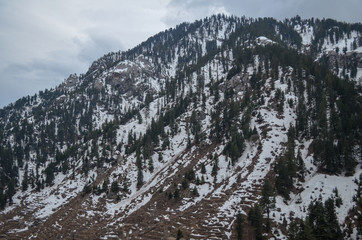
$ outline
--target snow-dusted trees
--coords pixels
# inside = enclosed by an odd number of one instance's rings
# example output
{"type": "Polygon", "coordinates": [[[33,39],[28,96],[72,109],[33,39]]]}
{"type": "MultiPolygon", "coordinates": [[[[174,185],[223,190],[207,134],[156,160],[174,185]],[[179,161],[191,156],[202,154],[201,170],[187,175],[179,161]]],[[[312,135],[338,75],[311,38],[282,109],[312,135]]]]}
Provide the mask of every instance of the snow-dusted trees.
{"type": "Polygon", "coordinates": [[[295,148],[295,130],[294,126],[290,126],[288,133],[288,139],[286,152],[278,159],[275,168],[276,175],[275,184],[277,192],[286,199],[289,199],[289,194],[293,186],[293,180],[296,176],[297,171],[297,167],[294,148],[295,148]]]}
{"type": "Polygon", "coordinates": [[[328,198],[324,203],[320,201],[313,202],[309,205],[308,210],[308,214],[305,220],[298,220],[291,223],[289,229],[288,238],[292,240],[311,239],[327,239],[334,240],[343,239],[342,231],[341,231],[336,213],[335,206],[335,200],[332,198],[328,198]]]}
{"type": "Polygon", "coordinates": [[[272,184],[270,180],[266,179],[262,188],[262,192],[261,205],[264,209],[264,210],[267,214],[267,218],[266,229],[268,233],[270,230],[270,210],[274,207],[275,203],[274,192],[274,187],[272,184]]]}

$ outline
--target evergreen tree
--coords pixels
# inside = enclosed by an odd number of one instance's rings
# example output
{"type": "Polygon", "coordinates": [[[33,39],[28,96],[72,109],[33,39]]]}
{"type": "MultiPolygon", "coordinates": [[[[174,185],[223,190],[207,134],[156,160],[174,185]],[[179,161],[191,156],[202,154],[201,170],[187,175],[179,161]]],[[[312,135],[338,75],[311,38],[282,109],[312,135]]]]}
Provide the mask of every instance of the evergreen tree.
{"type": "Polygon", "coordinates": [[[26,164],[23,178],[22,183],[22,191],[26,191],[28,188],[28,165],[26,164]]]}
{"type": "Polygon", "coordinates": [[[204,163],[201,163],[201,172],[202,174],[206,174],[206,170],[205,165],[204,163]]]}
{"type": "Polygon", "coordinates": [[[138,123],[138,124],[142,124],[143,122],[142,116],[140,112],[138,111],[137,115],[138,123]]]}
{"type": "Polygon", "coordinates": [[[179,196],[180,193],[178,188],[176,188],[173,195],[176,200],[178,199],[180,195],[179,196]]]}
{"type": "Polygon", "coordinates": [[[148,168],[151,173],[153,172],[154,168],[153,160],[151,157],[149,160],[149,168],[148,168]]]}
{"type": "Polygon", "coordinates": [[[236,228],[237,238],[238,240],[242,240],[243,232],[243,217],[241,213],[238,213],[236,216],[236,221],[235,219],[236,224],[236,228]]]}
{"type": "Polygon", "coordinates": [[[291,240],[314,240],[318,239],[314,236],[313,230],[309,223],[309,219],[307,218],[305,221],[301,220],[297,222],[295,221],[291,222],[290,225],[288,229],[288,239],[291,240]]]}
{"type": "Polygon", "coordinates": [[[186,178],[182,181],[182,185],[181,183],[183,190],[184,188],[184,190],[188,188],[188,183],[186,178]]]}
{"type": "Polygon", "coordinates": [[[300,151],[301,150],[298,150],[297,157],[298,170],[300,175],[301,180],[304,181],[304,178],[306,169],[305,164],[303,160],[302,155],[300,151]]]}
{"type": "Polygon", "coordinates": [[[143,185],[143,173],[142,169],[138,169],[137,176],[137,189],[140,189],[143,185]]]}
{"type": "Polygon", "coordinates": [[[316,239],[314,235],[313,236],[313,231],[311,226],[310,225],[308,218],[304,221],[301,221],[300,224],[299,240],[314,240],[316,239]]]}
{"type": "Polygon", "coordinates": [[[342,233],[339,225],[338,220],[335,209],[334,199],[330,198],[326,200],[325,205],[326,222],[329,229],[328,234],[328,239],[342,239],[342,233]]]}
{"type": "Polygon", "coordinates": [[[197,186],[195,186],[192,192],[193,197],[198,197],[199,195],[198,191],[196,187],[197,186]]]}
{"type": "Polygon", "coordinates": [[[6,202],[6,197],[4,193],[2,188],[0,188],[0,210],[5,208],[6,202]]]}
{"type": "Polygon", "coordinates": [[[108,190],[109,179],[107,177],[103,182],[102,186],[102,190],[103,192],[107,192],[108,190]]]}
{"type": "Polygon", "coordinates": [[[15,193],[15,181],[12,177],[8,183],[7,188],[7,196],[9,200],[9,205],[12,205],[13,201],[12,198],[15,193]]]}
{"type": "Polygon", "coordinates": [[[213,161],[213,165],[211,174],[214,176],[216,176],[218,171],[218,158],[216,154],[215,155],[213,161]]]}
{"type": "Polygon", "coordinates": [[[117,181],[113,181],[111,185],[111,192],[115,193],[116,194],[117,194],[119,190],[118,183],[117,181]]]}
{"type": "Polygon", "coordinates": [[[127,179],[126,176],[123,180],[123,186],[122,191],[126,193],[128,193],[129,189],[128,186],[127,179]]]}
{"type": "Polygon", "coordinates": [[[266,179],[262,188],[262,192],[261,205],[263,207],[267,214],[267,232],[271,231],[270,230],[270,211],[274,206],[275,202],[274,195],[274,188],[271,182],[267,179],[267,181],[266,179]]]}
{"type": "Polygon", "coordinates": [[[295,150],[294,152],[295,144],[295,128],[291,125],[288,131],[288,139],[286,152],[284,154],[277,162],[275,167],[275,171],[277,174],[275,182],[276,189],[278,194],[282,195],[285,199],[289,199],[289,194],[293,186],[293,180],[297,175],[297,165],[295,159],[295,150]]]}
{"type": "Polygon", "coordinates": [[[176,237],[176,240],[179,240],[183,238],[183,235],[181,230],[179,229],[178,229],[176,237]]]}
{"type": "Polygon", "coordinates": [[[257,204],[255,204],[251,210],[250,209],[248,216],[248,220],[252,223],[250,224],[254,227],[255,235],[257,240],[262,240],[263,238],[262,232],[263,222],[263,218],[261,209],[259,205],[257,204]]]}

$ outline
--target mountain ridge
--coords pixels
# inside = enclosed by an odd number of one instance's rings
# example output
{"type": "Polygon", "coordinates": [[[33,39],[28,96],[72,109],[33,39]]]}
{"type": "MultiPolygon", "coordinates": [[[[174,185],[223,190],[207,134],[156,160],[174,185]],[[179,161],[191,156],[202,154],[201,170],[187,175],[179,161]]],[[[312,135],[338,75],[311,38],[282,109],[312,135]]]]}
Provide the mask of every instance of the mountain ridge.
{"type": "MultiPolygon", "coordinates": [[[[121,238],[156,239],[160,237],[175,237],[179,228],[185,237],[196,239],[210,238],[223,239],[236,239],[239,233],[235,229],[235,217],[239,212],[244,218],[243,234],[251,239],[261,237],[251,218],[247,218],[248,212],[262,202],[266,179],[273,182],[276,207],[271,210],[273,217],[263,215],[263,226],[271,228],[264,235],[280,238],[287,236],[286,225],[292,225],[294,218],[291,212],[303,219],[308,213],[296,209],[308,207],[308,198],[319,199],[314,191],[302,190],[315,184],[314,178],[326,185],[329,180],[341,189],[334,179],[334,175],[338,175],[347,182],[348,195],[341,196],[344,203],[337,217],[345,237],[349,234],[359,235],[357,219],[348,227],[344,220],[353,205],[358,217],[359,203],[352,201],[354,188],[361,185],[353,181],[360,173],[361,89],[357,78],[361,76],[359,49],[361,45],[361,24],[354,25],[327,20],[302,20],[298,17],[282,22],[270,18],[250,19],[218,15],[191,23],[183,23],[172,29],[157,34],[129,51],[110,53],[93,62],[86,74],[71,76],[58,87],[21,100],[1,110],[1,183],[0,200],[5,199],[4,209],[0,215],[3,227],[0,237],[9,238],[121,238]],[[315,63],[314,59],[329,66],[331,70],[315,63]],[[324,183],[322,173],[328,174],[324,183]],[[16,224],[13,219],[21,220],[16,224]]],[[[330,196],[331,190],[319,189],[323,200],[330,196]]],[[[264,211],[270,207],[262,204],[264,211]]]]}

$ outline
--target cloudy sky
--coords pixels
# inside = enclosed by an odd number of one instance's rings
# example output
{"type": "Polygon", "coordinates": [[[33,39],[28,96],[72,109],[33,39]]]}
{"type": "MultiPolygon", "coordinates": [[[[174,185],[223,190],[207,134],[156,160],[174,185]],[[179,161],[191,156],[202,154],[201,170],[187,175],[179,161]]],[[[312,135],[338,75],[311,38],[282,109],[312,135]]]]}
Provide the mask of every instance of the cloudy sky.
{"type": "Polygon", "coordinates": [[[155,34],[182,22],[195,20],[217,13],[231,14],[236,16],[257,17],[273,17],[281,19],[299,15],[303,18],[317,17],[319,18],[328,17],[347,22],[362,22],[361,5],[360,0],[254,0],[109,0],[8,0],[0,0],[0,108],[23,96],[31,95],[41,90],[54,87],[60,83],[71,73],[85,73],[92,61],[111,51],[126,50],[135,46],[155,34]]]}

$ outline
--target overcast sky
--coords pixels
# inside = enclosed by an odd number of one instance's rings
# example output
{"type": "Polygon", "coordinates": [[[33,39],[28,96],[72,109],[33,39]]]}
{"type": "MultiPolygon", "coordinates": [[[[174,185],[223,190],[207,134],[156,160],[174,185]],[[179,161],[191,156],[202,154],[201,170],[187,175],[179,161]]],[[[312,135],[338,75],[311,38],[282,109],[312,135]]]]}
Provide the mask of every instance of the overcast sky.
{"type": "Polygon", "coordinates": [[[321,18],[326,17],[348,22],[362,22],[361,5],[361,0],[223,0],[88,0],[0,0],[0,108],[23,96],[31,95],[41,90],[54,87],[60,83],[72,73],[84,73],[93,61],[111,51],[126,50],[133,47],[157,33],[185,21],[192,21],[218,13],[232,14],[236,16],[257,17],[273,17],[280,19],[292,17],[298,14],[303,18],[317,17],[321,18]]]}

